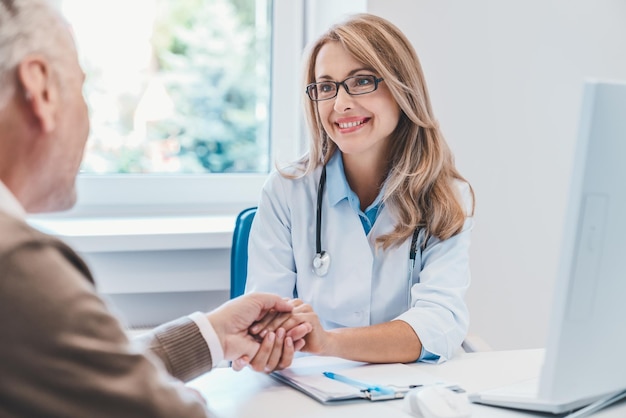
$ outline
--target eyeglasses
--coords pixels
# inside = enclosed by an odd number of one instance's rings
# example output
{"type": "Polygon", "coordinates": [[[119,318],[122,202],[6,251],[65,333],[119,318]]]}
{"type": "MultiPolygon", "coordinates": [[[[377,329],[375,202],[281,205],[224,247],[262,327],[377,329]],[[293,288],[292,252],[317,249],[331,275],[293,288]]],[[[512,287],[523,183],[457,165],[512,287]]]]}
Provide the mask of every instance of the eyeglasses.
{"type": "Polygon", "coordinates": [[[320,101],[329,100],[334,98],[338,95],[339,86],[343,86],[348,94],[353,95],[358,95],[367,94],[375,91],[383,78],[377,78],[372,75],[359,75],[346,78],[342,82],[327,81],[312,83],[306,86],[306,92],[311,101],[320,101]]]}

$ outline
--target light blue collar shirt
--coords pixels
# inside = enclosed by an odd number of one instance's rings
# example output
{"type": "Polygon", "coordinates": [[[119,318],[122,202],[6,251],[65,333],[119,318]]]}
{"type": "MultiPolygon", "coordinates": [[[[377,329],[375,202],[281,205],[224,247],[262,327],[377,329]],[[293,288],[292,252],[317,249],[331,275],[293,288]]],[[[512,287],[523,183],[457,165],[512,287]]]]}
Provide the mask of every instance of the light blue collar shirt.
{"type": "Polygon", "coordinates": [[[327,172],[327,188],[330,203],[334,206],[345,199],[347,200],[354,211],[358,214],[364,229],[366,235],[369,233],[377,218],[379,211],[382,207],[382,198],[384,190],[384,185],[374,201],[363,212],[360,208],[360,200],[354,191],[352,191],[347,181],[345,174],[342,156],[341,152],[337,151],[331,158],[326,166],[327,172]]]}

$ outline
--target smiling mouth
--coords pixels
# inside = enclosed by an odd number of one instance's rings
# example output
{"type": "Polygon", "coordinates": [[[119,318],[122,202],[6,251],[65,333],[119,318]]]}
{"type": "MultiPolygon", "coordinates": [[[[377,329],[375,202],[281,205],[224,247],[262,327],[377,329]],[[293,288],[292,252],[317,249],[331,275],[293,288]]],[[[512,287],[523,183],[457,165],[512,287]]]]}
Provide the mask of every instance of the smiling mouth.
{"type": "Polygon", "coordinates": [[[340,127],[338,128],[344,129],[356,127],[366,123],[370,120],[368,119],[364,119],[362,120],[349,122],[343,123],[338,123],[336,124],[340,127]]]}

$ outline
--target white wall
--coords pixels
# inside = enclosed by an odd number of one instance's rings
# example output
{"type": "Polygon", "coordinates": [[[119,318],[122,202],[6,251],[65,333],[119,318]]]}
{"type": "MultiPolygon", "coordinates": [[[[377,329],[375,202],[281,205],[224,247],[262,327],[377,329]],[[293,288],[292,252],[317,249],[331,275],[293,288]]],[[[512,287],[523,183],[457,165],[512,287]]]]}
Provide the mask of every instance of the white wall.
{"type": "Polygon", "coordinates": [[[496,349],[540,347],[544,345],[559,251],[560,240],[579,114],[583,80],[588,77],[626,80],[626,2],[619,0],[518,0],[445,0],[368,0],[368,11],[391,20],[409,37],[418,52],[425,72],[435,110],[447,138],[455,153],[458,167],[474,187],[477,196],[476,221],[471,252],[473,282],[468,297],[472,318],[471,331],[480,334],[496,349]]]}
{"type": "Polygon", "coordinates": [[[306,15],[305,32],[305,38],[306,42],[310,42],[316,39],[330,27],[334,23],[353,13],[367,12],[367,0],[305,0],[305,11],[306,15]]]}

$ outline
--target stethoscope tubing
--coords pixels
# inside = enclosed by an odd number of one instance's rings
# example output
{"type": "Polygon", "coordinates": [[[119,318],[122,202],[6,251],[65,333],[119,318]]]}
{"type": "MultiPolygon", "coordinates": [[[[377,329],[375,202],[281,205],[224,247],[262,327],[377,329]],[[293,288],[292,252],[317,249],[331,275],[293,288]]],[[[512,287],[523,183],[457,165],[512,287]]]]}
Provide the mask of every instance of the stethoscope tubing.
{"type": "Polygon", "coordinates": [[[321,231],[322,213],[322,209],[323,195],[325,187],[326,179],[326,165],[324,165],[322,169],[320,180],[318,185],[317,196],[316,226],[316,254],[320,256],[324,254],[321,247],[321,231]]]}
{"type": "Polygon", "coordinates": [[[413,284],[413,274],[416,260],[417,250],[417,242],[419,234],[420,228],[417,228],[414,232],[412,237],[409,255],[409,269],[408,280],[407,303],[407,309],[410,309],[412,305],[411,302],[411,292],[413,284]]]}

